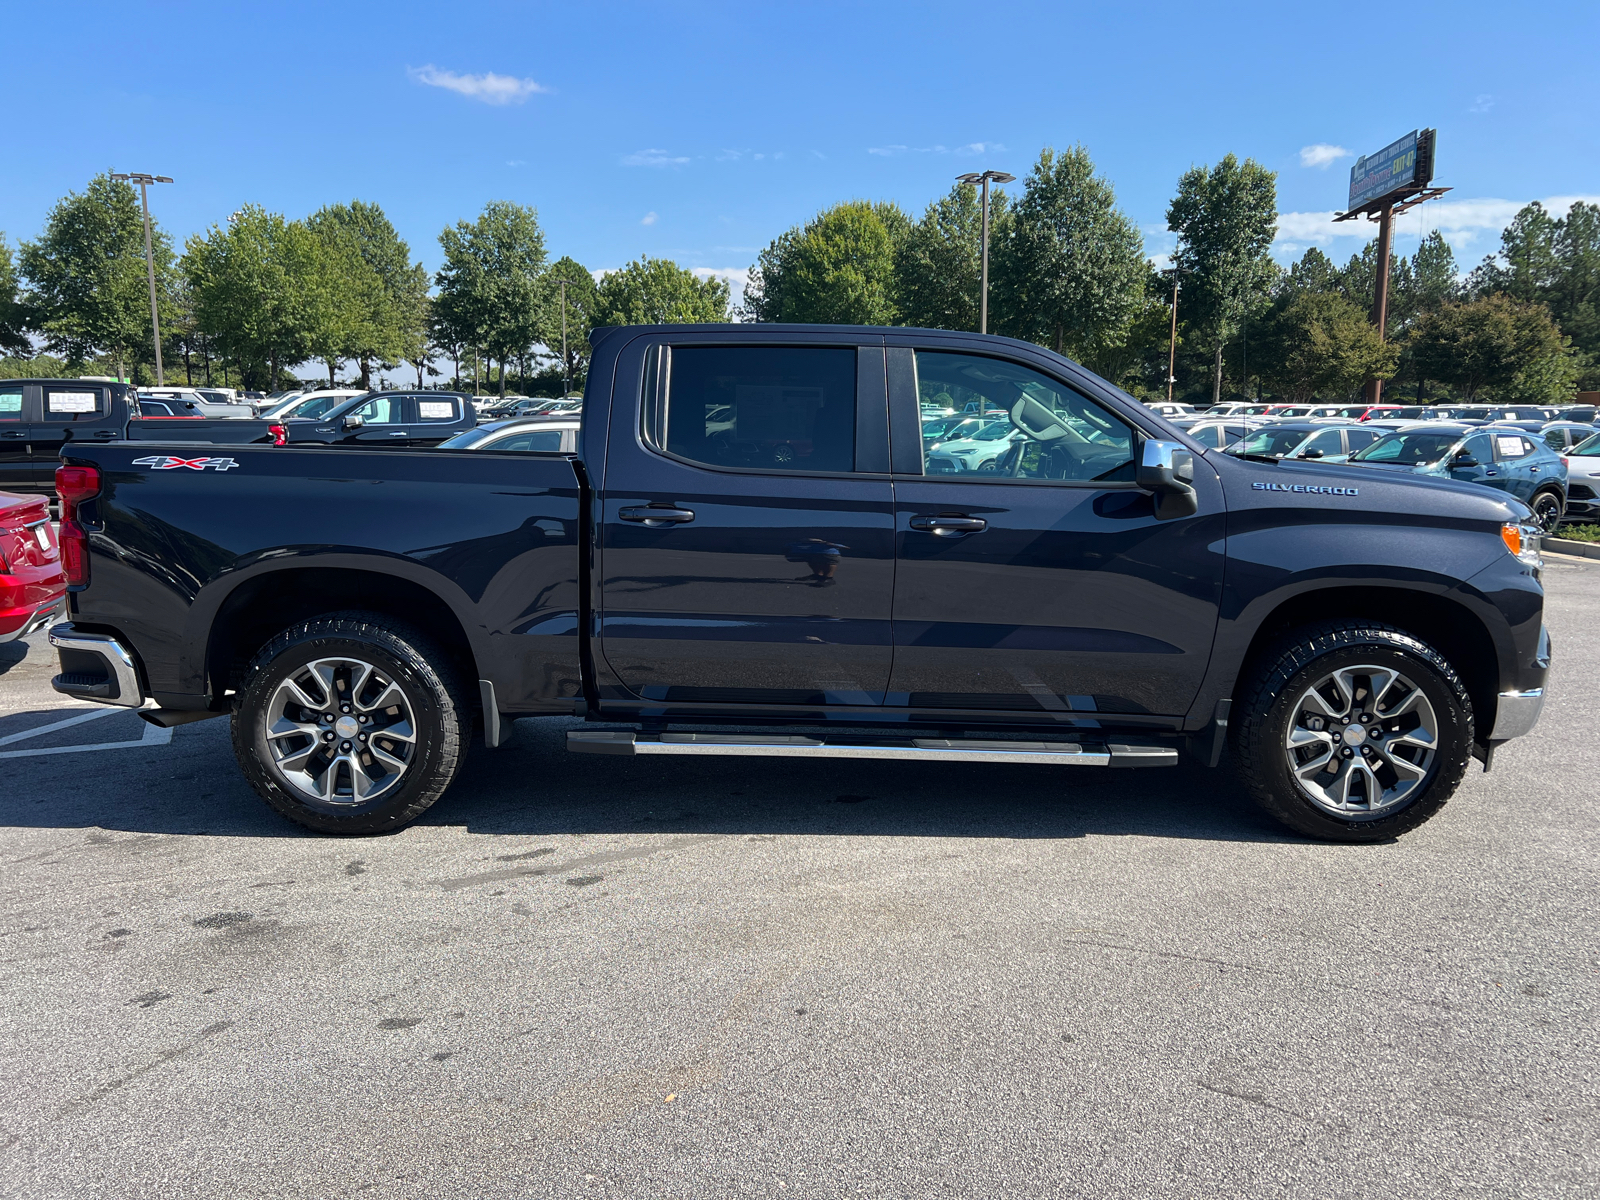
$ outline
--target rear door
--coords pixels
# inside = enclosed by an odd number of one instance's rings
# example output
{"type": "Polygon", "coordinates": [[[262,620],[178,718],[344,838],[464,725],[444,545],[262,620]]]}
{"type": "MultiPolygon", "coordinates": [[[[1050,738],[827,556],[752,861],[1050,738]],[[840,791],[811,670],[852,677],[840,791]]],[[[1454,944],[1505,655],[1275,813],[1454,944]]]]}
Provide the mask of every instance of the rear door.
{"type": "Polygon", "coordinates": [[[0,387],[0,491],[29,492],[34,491],[29,432],[28,392],[33,393],[33,405],[37,404],[38,387],[33,385],[9,384],[0,387]]]}
{"type": "MultiPolygon", "coordinates": [[[[891,666],[894,539],[881,338],[870,335],[785,334],[782,344],[733,343],[710,333],[641,336],[619,358],[604,456],[600,540],[602,698],[664,715],[690,708],[760,709],[798,715],[881,705],[891,666]]],[[[586,431],[586,462],[598,468],[586,431]]]]}
{"type": "Polygon", "coordinates": [[[432,446],[457,432],[470,427],[470,423],[463,420],[462,400],[456,396],[424,393],[407,397],[409,412],[407,416],[407,444],[420,447],[432,446]]]}
{"type": "Polygon", "coordinates": [[[113,440],[121,431],[113,428],[110,419],[110,393],[106,385],[90,382],[41,385],[40,412],[30,424],[32,491],[53,491],[54,475],[63,445],[72,440],[113,440]]]}
{"type": "Polygon", "coordinates": [[[1130,412],[1091,394],[1092,380],[1070,380],[1050,358],[998,357],[987,343],[887,338],[898,553],[894,608],[895,664],[886,705],[921,713],[1032,714],[1045,721],[1092,722],[1098,713],[1181,715],[1188,710],[1207,665],[1218,615],[1223,574],[1225,522],[1221,483],[1196,455],[1197,516],[1156,521],[1152,497],[1132,483],[1139,432],[1130,412]],[[918,395],[948,394],[959,404],[981,395],[984,408],[1010,409],[1026,397],[1052,411],[1067,431],[1050,441],[1024,440],[994,469],[931,474],[917,423],[918,395]]]}
{"type": "Polygon", "coordinates": [[[1504,488],[1523,502],[1530,500],[1537,481],[1532,442],[1517,431],[1495,431],[1493,437],[1495,458],[1505,479],[1504,488]]]}

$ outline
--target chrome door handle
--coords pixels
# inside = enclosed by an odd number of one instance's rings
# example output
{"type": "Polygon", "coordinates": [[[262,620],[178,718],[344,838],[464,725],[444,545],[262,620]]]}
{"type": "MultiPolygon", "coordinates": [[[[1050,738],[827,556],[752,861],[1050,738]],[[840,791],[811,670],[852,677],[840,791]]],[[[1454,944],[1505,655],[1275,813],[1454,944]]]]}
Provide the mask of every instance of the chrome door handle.
{"type": "Polygon", "coordinates": [[[408,435],[406,431],[390,431],[387,436],[392,437],[407,437],[408,435]]]}
{"type": "Polygon", "coordinates": [[[642,524],[654,528],[694,521],[695,513],[690,510],[667,506],[639,506],[620,509],[618,515],[623,520],[642,524]]]}
{"type": "Polygon", "coordinates": [[[933,516],[913,516],[909,521],[910,528],[917,531],[932,532],[935,536],[948,537],[960,536],[984,531],[987,527],[986,520],[959,514],[946,514],[933,516]]]}

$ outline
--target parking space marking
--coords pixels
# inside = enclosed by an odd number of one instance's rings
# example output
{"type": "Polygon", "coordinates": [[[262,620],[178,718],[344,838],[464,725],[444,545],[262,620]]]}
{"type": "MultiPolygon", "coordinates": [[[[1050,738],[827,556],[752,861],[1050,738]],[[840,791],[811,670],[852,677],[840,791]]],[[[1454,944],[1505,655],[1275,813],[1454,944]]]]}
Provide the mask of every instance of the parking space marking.
{"type": "MultiPolygon", "coordinates": [[[[172,738],[172,729],[147,723],[140,738],[131,740],[81,745],[0,751],[0,759],[92,752],[168,744],[172,738]]],[[[80,724],[96,718],[133,710],[118,708],[107,708],[72,717],[34,729],[0,738],[0,745],[21,741],[80,724]]]]}

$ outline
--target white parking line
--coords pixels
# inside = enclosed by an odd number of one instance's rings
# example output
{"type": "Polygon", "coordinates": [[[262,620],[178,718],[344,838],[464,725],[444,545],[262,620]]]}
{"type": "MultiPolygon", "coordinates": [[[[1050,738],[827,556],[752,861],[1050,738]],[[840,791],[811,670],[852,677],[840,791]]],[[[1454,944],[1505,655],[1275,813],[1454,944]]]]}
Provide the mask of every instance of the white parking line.
{"type": "MultiPolygon", "coordinates": [[[[0,759],[79,753],[168,744],[172,737],[172,729],[146,723],[141,738],[133,740],[83,745],[0,751],[0,759]]],[[[102,717],[133,710],[118,708],[107,708],[71,717],[36,728],[0,738],[0,745],[26,740],[102,717]]]]}

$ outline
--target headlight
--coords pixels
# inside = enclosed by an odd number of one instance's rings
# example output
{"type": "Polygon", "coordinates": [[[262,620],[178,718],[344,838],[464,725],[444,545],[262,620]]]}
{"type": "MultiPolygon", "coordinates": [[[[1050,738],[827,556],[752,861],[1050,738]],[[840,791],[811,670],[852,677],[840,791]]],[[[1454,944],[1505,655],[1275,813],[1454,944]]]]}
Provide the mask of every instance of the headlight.
{"type": "Polygon", "coordinates": [[[1523,523],[1507,523],[1502,526],[1501,535],[1507,549],[1521,561],[1536,568],[1542,567],[1541,546],[1543,533],[1539,526],[1523,523]]]}

